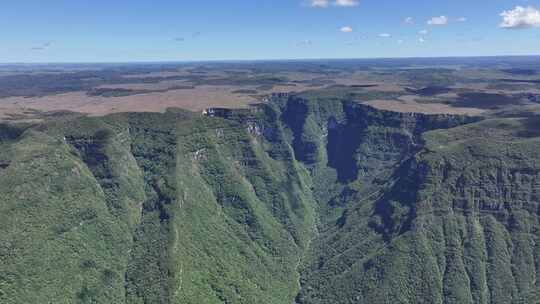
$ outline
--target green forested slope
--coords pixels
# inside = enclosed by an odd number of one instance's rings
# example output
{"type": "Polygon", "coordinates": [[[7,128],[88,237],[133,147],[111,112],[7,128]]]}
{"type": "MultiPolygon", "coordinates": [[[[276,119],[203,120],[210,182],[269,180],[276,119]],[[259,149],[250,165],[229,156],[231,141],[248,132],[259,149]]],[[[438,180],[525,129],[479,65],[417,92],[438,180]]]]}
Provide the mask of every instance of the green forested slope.
{"type": "Polygon", "coordinates": [[[540,176],[540,121],[537,117],[485,119],[440,115],[401,114],[377,110],[342,100],[318,97],[278,96],[269,103],[249,110],[222,111],[216,118],[175,110],[164,113],[132,113],[93,118],[64,115],[33,125],[0,125],[0,303],[431,303],[533,303],[538,298],[540,266],[539,224],[540,176]]]}
{"type": "Polygon", "coordinates": [[[2,195],[0,296],[3,303],[237,303],[253,303],[260,300],[269,303],[288,303],[298,292],[298,267],[302,253],[313,233],[314,219],[307,172],[295,162],[286,143],[276,137],[274,145],[265,142],[257,124],[246,125],[249,120],[264,119],[263,113],[232,119],[194,117],[184,112],[171,112],[164,114],[129,114],[98,118],[61,119],[26,129],[3,126],[1,186],[2,195]]]}
{"type": "MultiPolygon", "coordinates": [[[[462,124],[461,118],[383,113],[372,113],[368,110],[352,111],[345,105],[345,120],[328,128],[327,143],[335,142],[327,151],[330,161],[335,149],[339,151],[339,162],[350,158],[355,169],[347,180],[340,179],[340,167],[335,165],[337,183],[328,183],[328,172],[321,178],[320,189],[330,184],[335,195],[317,196],[323,220],[303,272],[303,288],[298,298],[300,303],[537,303],[539,287],[537,281],[539,257],[540,161],[540,126],[538,117],[491,119],[448,129],[453,124],[462,124]],[[335,140],[331,137],[347,133],[349,128],[357,135],[356,142],[335,140]],[[352,152],[352,156],[342,155],[346,151],[352,152]],[[432,128],[440,130],[424,133],[432,128]]],[[[315,174],[325,166],[323,162],[310,164],[315,174]]]]}
{"type": "Polygon", "coordinates": [[[2,152],[11,155],[8,159],[9,165],[0,172],[0,190],[2,194],[0,209],[0,303],[62,303],[87,302],[91,299],[99,299],[103,302],[124,302],[124,294],[116,291],[123,288],[125,267],[127,262],[131,239],[128,223],[116,217],[109,208],[106,195],[93,174],[71,147],[60,139],[35,131],[27,131],[12,143],[2,145],[2,152]]]}

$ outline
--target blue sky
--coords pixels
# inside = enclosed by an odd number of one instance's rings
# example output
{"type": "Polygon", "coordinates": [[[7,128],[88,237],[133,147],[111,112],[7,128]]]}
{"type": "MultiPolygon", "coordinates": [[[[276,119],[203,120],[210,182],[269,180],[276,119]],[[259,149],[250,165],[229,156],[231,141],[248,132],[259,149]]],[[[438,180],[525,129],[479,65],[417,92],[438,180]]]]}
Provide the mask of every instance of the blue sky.
{"type": "Polygon", "coordinates": [[[142,0],[5,0],[0,7],[0,62],[107,62],[152,61],[229,60],[323,58],[350,58],[540,54],[540,0],[287,0],[162,0],[158,1],[142,0]]]}

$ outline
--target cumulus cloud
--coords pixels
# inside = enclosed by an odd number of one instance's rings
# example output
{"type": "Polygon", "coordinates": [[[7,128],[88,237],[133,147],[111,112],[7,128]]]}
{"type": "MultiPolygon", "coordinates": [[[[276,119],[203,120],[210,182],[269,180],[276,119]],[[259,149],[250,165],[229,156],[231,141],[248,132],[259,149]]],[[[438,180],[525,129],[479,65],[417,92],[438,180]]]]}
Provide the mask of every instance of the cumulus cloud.
{"type": "Polygon", "coordinates": [[[341,27],[340,30],[341,32],[345,33],[349,33],[353,32],[353,31],[352,27],[348,26],[343,26],[345,27],[341,27]]]}
{"type": "Polygon", "coordinates": [[[351,7],[358,6],[359,4],[359,2],[355,0],[336,0],[334,4],[334,5],[342,7],[351,7]]]}
{"type": "Polygon", "coordinates": [[[504,11],[499,15],[504,19],[500,24],[500,28],[515,29],[521,29],[535,27],[540,27],[540,11],[533,7],[529,6],[527,7],[517,6],[511,10],[504,11]]]}
{"type": "Polygon", "coordinates": [[[407,24],[414,24],[414,18],[412,17],[408,17],[404,19],[404,23],[407,24]]]}
{"type": "Polygon", "coordinates": [[[382,33],[378,35],[380,38],[390,38],[391,36],[391,34],[387,33],[382,33]]]}
{"type": "Polygon", "coordinates": [[[313,7],[320,8],[324,8],[328,7],[330,3],[329,2],[328,0],[311,0],[310,2],[310,6],[313,7]]]}
{"type": "Polygon", "coordinates": [[[336,0],[332,1],[328,0],[309,0],[308,3],[310,7],[319,8],[327,8],[331,5],[338,7],[354,7],[359,5],[359,1],[355,0],[336,0]]]}
{"type": "Polygon", "coordinates": [[[440,26],[441,25],[447,25],[448,23],[448,19],[446,16],[442,15],[443,16],[433,17],[427,21],[427,24],[430,25],[436,26],[436,25],[440,26]]]}
{"type": "Polygon", "coordinates": [[[468,19],[465,17],[460,17],[456,19],[456,21],[461,22],[466,22],[468,19]]]}
{"type": "Polygon", "coordinates": [[[418,39],[419,43],[424,43],[426,41],[425,38],[421,37],[418,39]]]}
{"type": "Polygon", "coordinates": [[[307,40],[298,41],[296,44],[296,46],[302,47],[303,46],[311,46],[313,44],[312,40],[306,39],[307,40]]]}
{"type": "Polygon", "coordinates": [[[425,29],[420,31],[417,33],[420,35],[425,35],[429,34],[429,31],[425,29]]]}

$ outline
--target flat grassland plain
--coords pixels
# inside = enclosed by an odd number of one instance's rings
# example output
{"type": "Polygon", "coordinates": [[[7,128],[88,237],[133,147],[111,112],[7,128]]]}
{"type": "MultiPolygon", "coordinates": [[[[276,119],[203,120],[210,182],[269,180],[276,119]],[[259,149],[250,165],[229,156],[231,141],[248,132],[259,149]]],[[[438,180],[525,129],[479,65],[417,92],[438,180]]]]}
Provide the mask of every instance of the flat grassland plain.
{"type": "Polygon", "coordinates": [[[60,111],[78,112],[94,116],[123,112],[162,112],[171,107],[180,108],[198,112],[211,107],[243,108],[255,103],[264,102],[265,97],[273,93],[293,93],[301,95],[332,97],[351,100],[385,110],[431,114],[449,114],[480,115],[492,112],[533,110],[540,106],[540,57],[487,57],[475,58],[390,59],[293,61],[169,63],[0,65],[0,119],[4,121],[23,120],[38,120],[42,117],[60,111]]]}

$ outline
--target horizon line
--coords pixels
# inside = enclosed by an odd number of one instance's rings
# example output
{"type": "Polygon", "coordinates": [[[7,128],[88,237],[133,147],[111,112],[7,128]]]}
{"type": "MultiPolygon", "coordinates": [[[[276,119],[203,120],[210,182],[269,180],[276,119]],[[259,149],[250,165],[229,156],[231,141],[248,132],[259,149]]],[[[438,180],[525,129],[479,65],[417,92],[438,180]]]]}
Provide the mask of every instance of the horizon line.
{"type": "Polygon", "coordinates": [[[468,55],[446,56],[425,56],[381,57],[331,57],[301,58],[287,58],[265,59],[212,59],[190,60],[144,60],[122,61],[53,61],[47,62],[43,61],[29,62],[0,62],[0,66],[17,65],[53,65],[58,64],[75,65],[79,64],[83,65],[94,64],[151,64],[180,64],[203,63],[239,63],[262,62],[285,62],[318,61],[358,60],[374,60],[421,59],[440,59],[493,58],[508,58],[531,57],[540,57],[540,54],[516,54],[512,55],[504,54],[499,55],[468,55]]]}

